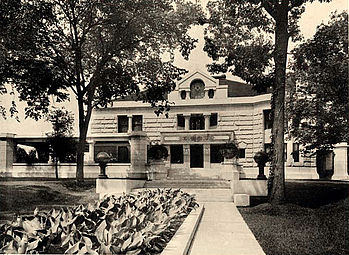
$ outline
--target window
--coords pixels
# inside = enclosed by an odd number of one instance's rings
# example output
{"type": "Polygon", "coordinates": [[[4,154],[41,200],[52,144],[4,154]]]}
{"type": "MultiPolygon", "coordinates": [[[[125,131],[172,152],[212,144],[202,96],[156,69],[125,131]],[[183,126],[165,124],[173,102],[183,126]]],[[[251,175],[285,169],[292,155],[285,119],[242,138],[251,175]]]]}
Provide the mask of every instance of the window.
{"type": "Polygon", "coordinates": [[[132,130],[135,131],[142,131],[142,125],[143,119],[142,115],[133,115],[132,120],[132,130]]]}
{"type": "Polygon", "coordinates": [[[117,162],[122,163],[129,163],[130,161],[129,148],[126,146],[118,146],[117,162]]]}
{"type": "Polygon", "coordinates": [[[210,120],[210,126],[217,126],[218,118],[218,114],[216,113],[211,113],[210,120]]]}
{"type": "Polygon", "coordinates": [[[181,98],[183,101],[186,97],[186,91],[184,90],[183,89],[180,93],[181,98]]]}
{"type": "Polygon", "coordinates": [[[245,149],[239,149],[238,153],[238,157],[241,158],[245,158],[246,157],[245,154],[245,149]]]}
{"type": "Polygon", "coordinates": [[[208,97],[211,98],[215,97],[214,96],[214,90],[213,89],[209,89],[208,93],[208,97]]]}
{"type": "Polygon", "coordinates": [[[271,129],[272,127],[272,121],[271,110],[263,110],[264,120],[264,127],[265,131],[267,129],[271,129]]]}
{"type": "Polygon", "coordinates": [[[205,123],[204,116],[201,114],[192,114],[190,118],[190,130],[204,130],[205,128],[205,123]]]}
{"type": "Polygon", "coordinates": [[[183,127],[184,129],[185,125],[185,120],[183,115],[182,114],[178,114],[177,117],[177,126],[179,127],[183,127]]]}
{"type": "Polygon", "coordinates": [[[221,144],[211,144],[210,147],[210,163],[220,163],[224,161],[224,158],[220,151],[220,150],[223,145],[221,144]]]}
{"type": "Polygon", "coordinates": [[[190,88],[190,98],[193,99],[197,99],[204,98],[205,93],[204,88],[205,88],[205,84],[200,80],[195,80],[191,83],[190,88]]]}
{"type": "Polygon", "coordinates": [[[170,157],[171,163],[176,164],[183,164],[184,160],[183,153],[183,145],[171,145],[170,148],[170,157]]]}
{"type": "Polygon", "coordinates": [[[297,143],[293,143],[293,150],[292,154],[294,162],[299,162],[299,144],[297,143]]]}
{"type": "Polygon", "coordinates": [[[129,144],[122,143],[108,142],[97,142],[95,143],[94,152],[94,158],[96,162],[96,157],[99,152],[104,152],[108,153],[111,157],[111,161],[109,162],[116,163],[130,163],[130,152],[129,148],[130,148],[129,144]]]}
{"type": "Polygon", "coordinates": [[[118,132],[121,133],[127,133],[128,131],[128,117],[126,116],[118,116],[118,132]]]}

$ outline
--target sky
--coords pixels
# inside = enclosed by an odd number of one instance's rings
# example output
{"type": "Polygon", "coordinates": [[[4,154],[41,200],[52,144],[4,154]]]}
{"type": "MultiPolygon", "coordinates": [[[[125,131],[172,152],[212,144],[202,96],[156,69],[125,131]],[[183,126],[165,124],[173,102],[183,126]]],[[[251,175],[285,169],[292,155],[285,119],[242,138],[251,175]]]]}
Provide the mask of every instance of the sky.
{"type": "MultiPolygon", "coordinates": [[[[334,0],[329,3],[320,3],[316,1],[306,4],[306,9],[301,18],[299,23],[301,31],[305,39],[309,39],[315,34],[316,28],[319,24],[328,22],[330,14],[336,10],[340,12],[344,10],[348,10],[348,0],[334,0]]],[[[49,123],[42,121],[37,122],[31,119],[24,119],[24,110],[25,104],[22,102],[17,102],[19,113],[20,123],[13,119],[9,118],[5,120],[0,117],[0,133],[13,133],[25,136],[43,136],[50,131],[51,127],[49,123]]],[[[197,46],[191,53],[188,61],[183,58],[179,53],[175,54],[175,64],[179,67],[187,69],[189,71],[193,71],[197,70],[206,71],[206,65],[210,63],[211,61],[203,50],[204,42],[203,38],[204,34],[203,28],[199,26],[195,26],[190,31],[190,35],[199,39],[197,46]]],[[[74,98],[70,101],[63,104],[65,108],[73,112],[77,117],[77,104],[74,98]]],[[[8,106],[13,96],[8,95],[0,97],[0,105],[8,106]]],[[[239,78],[227,74],[227,77],[234,80],[239,80],[239,78]]],[[[204,8],[207,4],[208,0],[202,0],[201,3],[204,8]]],[[[75,130],[77,130],[77,121],[75,121],[75,130]]],[[[290,48],[295,47],[291,43],[290,48]]]]}

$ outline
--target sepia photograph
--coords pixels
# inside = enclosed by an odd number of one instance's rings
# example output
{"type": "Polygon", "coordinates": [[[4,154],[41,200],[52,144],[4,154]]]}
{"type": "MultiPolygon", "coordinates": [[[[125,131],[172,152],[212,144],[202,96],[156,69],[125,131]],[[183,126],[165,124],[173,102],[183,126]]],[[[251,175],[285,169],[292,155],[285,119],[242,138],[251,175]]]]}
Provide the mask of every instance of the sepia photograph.
{"type": "Polygon", "coordinates": [[[349,133],[348,0],[0,0],[0,254],[227,255],[349,255],[349,133]]]}

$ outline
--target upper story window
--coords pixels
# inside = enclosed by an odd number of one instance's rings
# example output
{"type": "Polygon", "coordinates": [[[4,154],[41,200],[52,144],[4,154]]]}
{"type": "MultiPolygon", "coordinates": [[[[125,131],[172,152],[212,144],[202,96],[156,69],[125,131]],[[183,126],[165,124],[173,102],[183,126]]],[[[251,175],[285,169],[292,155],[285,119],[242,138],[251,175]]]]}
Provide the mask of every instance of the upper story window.
{"type": "Polygon", "coordinates": [[[213,98],[214,96],[214,90],[213,89],[209,89],[208,92],[208,96],[209,98],[213,98]]]}
{"type": "Polygon", "coordinates": [[[190,130],[204,130],[205,128],[205,122],[203,114],[192,114],[190,118],[190,130]]]}
{"type": "Polygon", "coordinates": [[[264,120],[264,129],[271,129],[272,127],[272,121],[271,110],[263,110],[264,120]]]}
{"type": "Polygon", "coordinates": [[[183,114],[178,114],[177,117],[177,125],[179,129],[183,128],[184,130],[185,124],[185,120],[183,114]]]}
{"type": "Polygon", "coordinates": [[[216,113],[211,113],[210,118],[210,127],[212,127],[217,126],[218,120],[218,114],[216,113]]]}
{"type": "Polygon", "coordinates": [[[180,96],[182,100],[186,99],[186,92],[187,91],[183,90],[180,92],[180,96]]]}
{"type": "Polygon", "coordinates": [[[142,131],[142,127],[143,117],[142,115],[133,115],[132,118],[132,130],[135,131],[142,131]]]}
{"type": "Polygon", "coordinates": [[[200,80],[195,80],[191,83],[190,88],[190,98],[193,99],[197,99],[204,98],[205,94],[205,89],[204,91],[205,86],[204,82],[200,80]]]}
{"type": "Polygon", "coordinates": [[[122,115],[118,116],[118,132],[121,133],[127,133],[128,131],[128,117],[125,115],[122,115]]]}

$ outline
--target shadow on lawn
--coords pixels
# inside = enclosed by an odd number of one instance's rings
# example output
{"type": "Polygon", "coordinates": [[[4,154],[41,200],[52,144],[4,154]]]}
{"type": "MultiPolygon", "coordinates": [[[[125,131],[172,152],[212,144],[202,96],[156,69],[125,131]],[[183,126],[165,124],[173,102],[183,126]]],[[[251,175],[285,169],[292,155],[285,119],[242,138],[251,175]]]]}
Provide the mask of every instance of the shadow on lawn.
{"type": "Polygon", "coordinates": [[[266,198],[255,197],[251,199],[251,207],[245,208],[239,208],[239,210],[266,254],[271,255],[277,255],[290,254],[294,255],[303,254],[339,255],[349,254],[349,183],[327,182],[299,182],[294,181],[286,183],[286,193],[287,199],[285,204],[273,206],[267,202],[266,198]]]}

